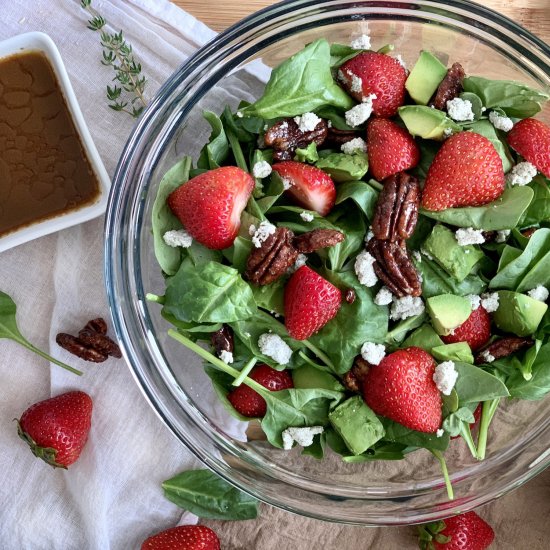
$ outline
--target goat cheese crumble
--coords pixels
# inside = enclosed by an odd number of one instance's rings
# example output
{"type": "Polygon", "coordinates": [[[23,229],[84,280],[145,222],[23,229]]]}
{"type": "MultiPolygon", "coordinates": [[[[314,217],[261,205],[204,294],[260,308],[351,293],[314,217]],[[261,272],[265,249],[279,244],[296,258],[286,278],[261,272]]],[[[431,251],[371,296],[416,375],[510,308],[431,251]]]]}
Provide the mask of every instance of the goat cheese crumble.
{"type": "Polygon", "coordinates": [[[268,239],[270,235],[274,234],[276,230],[276,226],[272,224],[268,221],[264,219],[257,228],[253,225],[251,225],[249,231],[252,236],[252,242],[256,248],[260,248],[263,242],[264,242],[268,239]]]}
{"type": "Polygon", "coordinates": [[[351,140],[341,145],[341,150],[343,153],[351,155],[359,151],[362,152],[366,152],[367,148],[367,144],[363,139],[358,137],[351,140]]]}
{"type": "Polygon", "coordinates": [[[391,291],[384,285],[378,292],[374,299],[374,303],[380,306],[385,305],[389,305],[393,300],[393,295],[391,291]]]}
{"type": "Polygon", "coordinates": [[[307,261],[307,256],[304,254],[300,253],[297,257],[293,267],[291,269],[293,272],[298,270],[302,266],[306,265],[307,261]]]}
{"type": "Polygon", "coordinates": [[[300,131],[305,132],[309,132],[313,131],[321,120],[317,115],[311,112],[309,112],[299,116],[294,117],[294,120],[298,126],[300,131]]]}
{"type": "Polygon", "coordinates": [[[531,290],[527,293],[530,297],[534,299],[542,302],[546,302],[550,294],[547,288],[542,285],[538,285],[538,286],[531,290]]]}
{"type": "Polygon", "coordinates": [[[367,243],[373,238],[374,238],[374,234],[371,228],[370,230],[370,227],[365,237],[364,242],[367,243]]]}
{"type": "Polygon", "coordinates": [[[472,108],[472,104],[469,100],[465,100],[458,97],[451,100],[447,101],[447,112],[450,117],[455,121],[459,122],[464,121],[473,121],[475,117],[472,108]]]}
{"type": "Polygon", "coordinates": [[[219,357],[224,363],[229,364],[233,363],[234,361],[233,353],[229,351],[223,350],[219,353],[219,357]]]}
{"type": "Polygon", "coordinates": [[[491,363],[495,361],[495,358],[488,350],[484,350],[486,351],[481,352],[480,357],[487,363],[491,363]]]}
{"type": "Polygon", "coordinates": [[[364,360],[373,365],[379,365],[382,360],[386,354],[384,345],[370,342],[365,342],[361,348],[361,355],[364,360]]]}
{"type": "Polygon", "coordinates": [[[513,167],[511,171],[507,176],[507,180],[509,184],[513,186],[516,185],[522,186],[526,185],[531,182],[538,172],[536,167],[532,163],[525,161],[519,163],[513,167]]]}
{"type": "Polygon", "coordinates": [[[306,211],[302,211],[300,214],[301,219],[306,222],[310,222],[313,221],[314,217],[315,216],[311,213],[306,211]]]}
{"type": "Polygon", "coordinates": [[[354,74],[350,73],[351,75],[351,92],[358,93],[362,93],[363,86],[363,82],[361,78],[354,74]]]}
{"type": "Polygon", "coordinates": [[[286,365],[290,360],[293,351],[279,335],[271,333],[263,333],[258,340],[258,346],[262,354],[272,359],[280,365],[286,365]]]}
{"type": "Polygon", "coordinates": [[[507,239],[511,233],[511,231],[509,230],[498,230],[497,233],[495,240],[498,243],[504,243],[507,239]]]}
{"type": "Polygon", "coordinates": [[[267,161],[263,160],[254,164],[253,169],[253,176],[256,178],[264,178],[269,176],[272,172],[272,167],[267,161]]]}
{"type": "Polygon", "coordinates": [[[312,445],[314,436],[323,433],[325,427],[321,426],[313,426],[309,427],[291,427],[286,429],[282,432],[283,446],[283,450],[291,450],[293,446],[294,442],[303,447],[307,447],[312,445]]]}
{"type": "Polygon", "coordinates": [[[423,255],[429,260],[433,261],[434,259],[432,255],[426,250],[423,248],[421,248],[420,251],[422,255],[423,255]]]}
{"type": "Polygon", "coordinates": [[[424,312],[425,306],[421,298],[419,297],[406,296],[401,298],[394,298],[390,313],[390,319],[395,321],[399,320],[403,320],[410,317],[418,315],[424,312]]]}
{"type": "Polygon", "coordinates": [[[478,230],[471,228],[461,228],[456,231],[455,236],[457,241],[460,246],[464,246],[476,244],[481,244],[485,242],[485,239],[483,235],[483,230],[478,230]]]}
{"type": "Polygon", "coordinates": [[[180,229],[182,230],[174,230],[168,231],[163,235],[163,239],[166,244],[171,247],[180,247],[187,248],[192,245],[193,240],[190,234],[186,230],[180,229]]]}
{"type": "Polygon", "coordinates": [[[355,272],[360,283],[368,287],[372,287],[377,283],[378,279],[374,271],[373,265],[376,260],[369,252],[363,250],[357,257],[354,266],[355,272]]]}
{"type": "Polygon", "coordinates": [[[282,180],[284,190],[287,190],[291,188],[292,187],[292,183],[290,179],[285,177],[283,177],[282,180]]]}
{"type": "Polygon", "coordinates": [[[402,67],[406,70],[407,68],[407,66],[401,55],[402,54],[398,54],[395,58],[402,67]]]}
{"type": "Polygon", "coordinates": [[[433,379],[439,391],[445,395],[450,395],[455,385],[458,375],[457,371],[455,369],[455,363],[452,361],[446,361],[439,364],[435,369],[433,379]]]}
{"type": "Polygon", "coordinates": [[[436,432],[436,437],[440,438],[441,437],[443,436],[445,431],[443,430],[445,429],[438,429],[436,432]]]}
{"type": "Polygon", "coordinates": [[[505,132],[509,132],[513,128],[514,124],[512,120],[509,117],[501,115],[494,111],[489,112],[489,119],[492,124],[496,129],[501,130],[505,132]]]}
{"type": "Polygon", "coordinates": [[[485,293],[481,295],[481,306],[489,313],[493,313],[498,309],[499,305],[499,296],[497,292],[491,293],[485,293]]]}
{"type": "Polygon", "coordinates": [[[420,252],[416,250],[415,249],[412,253],[414,259],[419,263],[421,263],[422,259],[420,252]]]}
{"type": "Polygon", "coordinates": [[[350,126],[355,127],[363,123],[368,120],[372,113],[373,109],[373,100],[377,97],[374,93],[367,96],[367,97],[363,99],[363,102],[353,107],[349,110],[345,112],[345,117],[346,123],[350,126]]]}
{"type": "Polygon", "coordinates": [[[370,36],[366,34],[362,34],[362,35],[356,38],[352,41],[350,45],[352,49],[359,50],[367,50],[371,48],[371,41],[370,36]]]}
{"type": "Polygon", "coordinates": [[[480,307],[481,303],[481,298],[479,295],[471,294],[466,296],[470,301],[471,303],[472,311],[476,310],[480,307]]]}

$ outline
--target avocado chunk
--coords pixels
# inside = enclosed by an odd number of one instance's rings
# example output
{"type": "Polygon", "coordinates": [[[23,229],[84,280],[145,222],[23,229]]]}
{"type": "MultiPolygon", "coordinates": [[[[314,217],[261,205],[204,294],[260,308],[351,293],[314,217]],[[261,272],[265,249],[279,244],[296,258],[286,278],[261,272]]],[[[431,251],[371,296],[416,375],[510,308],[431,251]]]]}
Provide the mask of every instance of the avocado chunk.
{"type": "Polygon", "coordinates": [[[334,391],[342,391],[344,388],[337,379],[330,374],[314,367],[310,365],[305,365],[294,370],[293,369],[292,375],[294,387],[300,389],[315,389],[319,388],[334,391]]]}
{"type": "Polygon", "coordinates": [[[369,164],[367,155],[362,152],[358,152],[351,155],[342,153],[332,153],[322,158],[316,163],[316,167],[321,169],[330,175],[334,181],[341,182],[359,180],[367,173],[369,164]]]}
{"type": "Polygon", "coordinates": [[[447,69],[445,65],[431,53],[423,50],[408,77],[405,86],[411,97],[417,104],[427,105],[428,103],[447,73],[447,69]]]}
{"type": "Polygon", "coordinates": [[[432,348],[431,353],[436,360],[441,361],[453,361],[473,364],[474,358],[470,346],[465,342],[458,342],[432,348]]]}
{"type": "Polygon", "coordinates": [[[493,314],[493,318],[496,325],[499,329],[505,332],[509,332],[521,337],[532,335],[537,329],[542,319],[548,308],[547,304],[520,293],[502,290],[498,291],[499,299],[499,305],[497,310],[493,314]]]}
{"type": "Polygon", "coordinates": [[[425,106],[419,105],[409,105],[398,108],[398,113],[411,135],[420,137],[425,139],[442,140],[451,132],[456,133],[461,131],[461,127],[448,117],[442,111],[425,106]]]}
{"type": "Polygon", "coordinates": [[[450,294],[444,294],[428,298],[426,302],[427,310],[432,322],[432,324],[437,334],[442,335],[447,335],[467,320],[471,313],[471,301],[467,298],[450,294]]]}
{"type": "Polygon", "coordinates": [[[405,349],[411,347],[418,347],[429,353],[430,353],[434,347],[444,346],[444,343],[439,336],[434,330],[431,325],[426,323],[417,329],[404,340],[400,348],[405,349]]]}
{"type": "Polygon", "coordinates": [[[460,246],[457,241],[453,232],[449,229],[442,225],[438,224],[433,228],[432,232],[423,244],[423,249],[450,275],[460,282],[464,280],[471,272],[475,264],[483,258],[484,254],[479,248],[474,245],[460,246]]]}
{"type": "Polygon", "coordinates": [[[384,427],[374,412],[366,405],[361,396],[357,396],[349,399],[337,407],[334,411],[329,414],[329,419],[334,428],[342,438],[351,452],[355,455],[361,454],[378,441],[385,435],[384,427]]]}

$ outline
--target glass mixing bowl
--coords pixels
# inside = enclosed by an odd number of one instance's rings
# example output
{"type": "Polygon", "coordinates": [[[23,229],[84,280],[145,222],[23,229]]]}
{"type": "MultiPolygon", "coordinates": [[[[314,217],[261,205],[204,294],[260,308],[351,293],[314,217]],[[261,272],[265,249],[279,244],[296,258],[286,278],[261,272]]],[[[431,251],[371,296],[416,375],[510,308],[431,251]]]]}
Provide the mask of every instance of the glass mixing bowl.
{"type": "MultiPolygon", "coordinates": [[[[105,271],[110,304],[116,330],[135,378],[153,407],[172,432],[205,464],[228,481],[261,500],[296,513],[325,520],[370,525],[393,525],[429,521],[462,512],[491,501],[532,478],[550,463],[550,401],[507,403],[498,413],[491,431],[487,460],[478,463],[469,457],[461,440],[453,441],[446,455],[457,499],[449,502],[438,465],[428,452],[419,451],[403,461],[346,464],[333,454],[320,461],[292,452],[275,449],[249,431],[248,441],[230,434],[227,429],[228,413],[220,406],[209,406],[213,390],[197,356],[168,338],[159,305],[145,301],[146,292],[163,293],[163,280],[153,252],[150,216],[153,202],[161,176],[185,153],[196,156],[211,131],[200,114],[204,108],[220,113],[227,102],[235,110],[239,100],[259,97],[270,69],[314,39],[325,36],[331,42],[349,43],[351,39],[368,31],[375,49],[389,42],[411,67],[421,49],[430,49],[449,62],[460,61],[468,74],[519,80],[541,90],[550,86],[550,48],[520,26],[488,9],[468,1],[363,1],[301,0],[278,4],[255,14],[226,31],[188,60],[165,84],[139,122],[125,148],[114,179],[106,223],[105,271]]],[[[550,106],[538,117],[550,121],[550,106]]]]}

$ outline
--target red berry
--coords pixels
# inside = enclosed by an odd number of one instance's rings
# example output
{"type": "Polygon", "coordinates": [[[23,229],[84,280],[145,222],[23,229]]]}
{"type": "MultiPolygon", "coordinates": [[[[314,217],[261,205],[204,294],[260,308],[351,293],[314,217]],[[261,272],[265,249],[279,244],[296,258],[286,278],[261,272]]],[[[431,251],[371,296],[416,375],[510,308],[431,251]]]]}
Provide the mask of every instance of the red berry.
{"type": "Polygon", "coordinates": [[[298,340],[305,340],[318,331],[329,321],[336,316],[341,304],[342,296],[340,290],[307,266],[301,266],[291,277],[286,285],[284,295],[285,325],[290,336],[298,340]]]}
{"type": "Polygon", "coordinates": [[[416,347],[399,350],[383,358],[380,364],[370,367],[366,375],[363,379],[363,396],[366,403],[375,413],[395,421],[410,429],[428,433],[434,433],[440,428],[442,419],[442,402],[440,393],[433,380],[436,365],[434,359],[425,351],[416,347]]]}
{"type": "Polygon", "coordinates": [[[215,532],[211,529],[205,526],[195,525],[185,525],[165,530],[148,538],[142,543],[141,550],[220,550],[221,546],[218,538],[215,532]]]}
{"type": "Polygon", "coordinates": [[[440,338],[447,344],[462,342],[468,343],[472,351],[476,351],[485,345],[488,341],[491,335],[491,319],[489,314],[481,305],[473,311],[465,322],[457,328],[450,334],[440,338]]]}
{"type": "Polygon", "coordinates": [[[396,59],[384,54],[367,51],[359,54],[342,65],[338,73],[339,79],[350,95],[361,102],[372,94],[377,95],[373,102],[373,111],[376,116],[383,117],[391,117],[397,115],[397,109],[404,104],[405,96],[405,84],[407,77],[407,72],[396,59]],[[361,88],[357,87],[357,78],[361,79],[361,88]]]}
{"type": "MultiPolygon", "coordinates": [[[[265,399],[257,392],[244,384],[242,384],[229,393],[227,397],[231,404],[237,412],[244,416],[257,418],[262,417],[266,414],[267,406],[265,399]]],[[[265,364],[259,364],[253,368],[248,376],[266,388],[270,391],[278,391],[294,387],[292,378],[287,370],[278,371],[265,364]]]]}
{"type": "Polygon", "coordinates": [[[173,213],[181,222],[190,235],[200,243],[211,249],[223,249],[231,246],[237,235],[240,227],[240,218],[255,185],[253,178],[247,173],[241,169],[233,166],[228,166],[206,172],[195,177],[179,187],[168,196],[168,204],[173,213]]]}
{"type": "Polygon", "coordinates": [[[20,437],[28,443],[33,453],[52,466],[66,468],[77,460],[87,440],[91,425],[92,405],[92,400],[86,393],[79,391],[72,391],[34,404],[23,413],[19,421],[18,428],[20,437]]]}
{"type": "Polygon", "coordinates": [[[523,157],[534,166],[548,178],[550,178],[550,127],[538,120],[532,118],[528,118],[518,122],[508,134],[508,143],[523,157]]]}
{"type": "Polygon", "coordinates": [[[495,148],[487,138],[472,132],[462,132],[452,136],[446,140],[438,152],[429,168],[423,192],[422,205],[427,210],[438,211],[455,207],[480,206],[495,200],[501,195],[505,187],[505,178],[501,159],[495,148]]]}

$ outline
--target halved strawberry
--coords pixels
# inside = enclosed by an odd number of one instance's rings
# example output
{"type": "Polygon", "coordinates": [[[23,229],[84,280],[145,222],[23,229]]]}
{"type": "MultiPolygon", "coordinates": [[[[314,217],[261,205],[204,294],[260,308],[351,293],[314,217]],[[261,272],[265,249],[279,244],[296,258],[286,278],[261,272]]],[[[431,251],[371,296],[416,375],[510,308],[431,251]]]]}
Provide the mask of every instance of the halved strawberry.
{"type": "Polygon", "coordinates": [[[447,344],[462,342],[468,343],[472,351],[476,351],[485,345],[488,341],[491,335],[491,319],[489,314],[481,305],[473,311],[465,322],[454,330],[451,334],[444,336],[440,338],[447,344]]]}
{"type": "Polygon", "coordinates": [[[367,127],[367,146],[370,172],[376,180],[381,181],[399,172],[415,167],[421,158],[418,146],[408,131],[389,120],[383,119],[373,119],[367,127]]]}
{"type": "Polygon", "coordinates": [[[537,119],[529,118],[518,122],[508,134],[508,143],[523,157],[534,166],[548,178],[550,178],[550,127],[537,119]]]}
{"type": "Polygon", "coordinates": [[[296,161],[284,161],[273,165],[273,170],[277,172],[286,183],[290,186],[286,192],[293,197],[298,204],[310,210],[314,210],[322,216],[326,216],[333,207],[336,199],[336,189],[333,181],[330,176],[318,168],[296,161]]]}
{"type": "Polygon", "coordinates": [[[221,546],[218,537],[214,531],[206,526],[198,525],[184,525],[165,530],[154,535],[148,538],[142,543],[141,550],[220,550],[221,546]]]}
{"type": "Polygon", "coordinates": [[[387,55],[375,52],[367,51],[359,54],[341,66],[338,75],[340,81],[351,96],[361,102],[372,94],[376,95],[373,104],[373,111],[376,116],[383,117],[391,117],[397,115],[397,109],[404,104],[405,96],[405,82],[408,74],[398,60],[387,55]]]}
{"type": "Polygon", "coordinates": [[[422,197],[422,205],[426,210],[439,211],[449,208],[484,205],[497,199],[503,193],[505,186],[505,179],[502,162],[498,153],[493,145],[487,138],[473,132],[461,132],[450,137],[446,140],[435,157],[428,171],[422,197]]]}
{"type": "Polygon", "coordinates": [[[181,222],[190,235],[200,243],[211,249],[223,249],[231,246],[237,235],[240,227],[240,218],[255,185],[253,178],[246,172],[238,167],[228,166],[208,171],[193,178],[172,192],[168,198],[168,204],[173,213],[181,222]]]}
{"type": "Polygon", "coordinates": [[[298,340],[305,340],[318,331],[329,321],[335,317],[340,307],[342,298],[340,290],[307,266],[302,266],[292,275],[285,288],[284,297],[285,325],[290,336],[298,340]]]}

